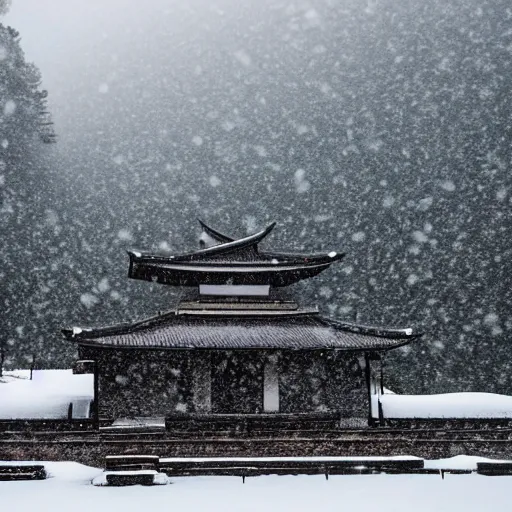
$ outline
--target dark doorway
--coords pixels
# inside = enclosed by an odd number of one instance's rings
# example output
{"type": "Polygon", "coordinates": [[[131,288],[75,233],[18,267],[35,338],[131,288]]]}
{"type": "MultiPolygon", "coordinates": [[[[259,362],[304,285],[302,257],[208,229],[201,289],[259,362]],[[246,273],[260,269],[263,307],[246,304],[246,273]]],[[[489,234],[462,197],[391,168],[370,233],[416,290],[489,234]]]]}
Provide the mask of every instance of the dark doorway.
{"type": "Polygon", "coordinates": [[[261,413],[263,409],[263,356],[255,352],[242,352],[230,351],[228,352],[217,352],[212,355],[212,379],[211,402],[213,413],[234,414],[242,414],[261,413]]]}

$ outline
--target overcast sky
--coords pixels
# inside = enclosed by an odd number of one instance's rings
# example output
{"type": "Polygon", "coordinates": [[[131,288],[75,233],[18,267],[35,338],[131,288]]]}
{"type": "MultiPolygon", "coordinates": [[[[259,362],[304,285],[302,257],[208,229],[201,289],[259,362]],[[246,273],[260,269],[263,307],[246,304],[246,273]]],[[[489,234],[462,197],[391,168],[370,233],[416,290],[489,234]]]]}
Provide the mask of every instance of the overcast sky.
{"type": "Polygon", "coordinates": [[[69,98],[66,92],[70,89],[69,82],[80,82],[86,79],[87,71],[97,52],[102,50],[102,46],[109,48],[112,41],[130,37],[153,16],[171,15],[175,1],[149,0],[142,2],[131,0],[13,0],[11,10],[2,22],[13,27],[20,32],[22,39],[22,46],[28,61],[34,62],[41,71],[43,78],[43,87],[50,91],[49,102],[58,128],[61,120],[61,109],[69,98]]]}
{"type": "MultiPolygon", "coordinates": [[[[251,232],[273,220],[280,221],[271,247],[302,251],[340,249],[348,254],[338,271],[313,280],[303,288],[307,302],[325,304],[331,315],[347,321],[422,329],[429,335],[396,369],[411,368],[402,378],[430,393],[438,374],[447,374],[441,392],[454,376],[469,390],[512,390],[510,319],[512,246],[510,240],[511,97],[509,93],[512,42],[510,0],[55,0],[13,0],[12,12],[2,21],[20,31],[25,56],[41,70],[59,142],[43,153],[52,162],[26,184],[40,185],[42,213],[51,200],[50,228],[56,227],[51,247],[41,236],[41,251],[54,251],[47,286],[38,288],[33,302],[25,298],[38,285],[13,253],[12,275],[20,277],[10,288],[17,291],[12,337],[20,338],[19,357],[34,353],[30,337],[18,333],[28,318],[37,318],[37,335],[51,338],[61,325],[101,325],[148,316],[169,307],[169,296],[126,279],[125,248],[185,251],[195,247],[198,216],[234,236],[251,232]],[[52,303],[40,300],[43,290],[52,290],[52,303]],[[113,295],[102,291],[107,280],[113,295]]],[[[54,361],[62,361],[62,345],[55,344],[54,361]]],[[[37,245],[25,254],[37,254],[37,245]]]]}

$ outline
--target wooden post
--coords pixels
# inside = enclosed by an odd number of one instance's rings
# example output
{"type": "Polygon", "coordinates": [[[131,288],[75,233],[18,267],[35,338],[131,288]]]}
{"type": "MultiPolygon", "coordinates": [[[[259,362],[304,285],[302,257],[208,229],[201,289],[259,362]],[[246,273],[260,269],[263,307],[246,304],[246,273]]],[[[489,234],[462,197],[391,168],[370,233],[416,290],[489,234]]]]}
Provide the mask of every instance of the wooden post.
{"type": "Polygon", "coordinates": [[[368,417],[368,423],[372,428],[375,424],[372,412],[372,395],[371,384],[372,386],[371,377],[371,367],[370,356],[368,352],[364,352],[365,366],[365,378],[367,387],[368,403],[369,410],[368,417]]]}
{"type": "Polygon", "coordinates": [[[272,353],[266,359],[263,368],[263,408],[264,412],[279,412],[279,358],[278,353],[272,353]]]}
{"type": "Polygon", "coordinates": [[[3,368],[5,360],[5,355],[6,351],[4,346],[2,345],[0,348],[0,377],[4,376],[3,375],[3,368]]]}
{"type": "Polygon", "coordinates": [[[380,397],[383,390],[382,375],[382,364],[381,354],[377,353],[365,353],[365,360],[366,366],[365,370],[366,382],[368,391],[369,409],[369,426],[373,426],[382,425],[384,421],[384,417],[381,404],[380,397]],[[372,397],[376,394],[377,402],[377,410],[373,411],[373,404],[372,397]],[[376,361],[379,366],[372,369],[372,361],[376,361]],[[378,414],[378,419],[374,418],[373,412],[378,414]]]}
{"type": "Polygon", "coordinates": [[[194,359],[194,363],[192,366],[192,392],[193,408],[194,412],[207,413],[211,413],[211,394],[212,390],[211,365],[211,356],[210,352],[198,353],[194,359]]]}
{"type": "Polygon", "coordinates": [[[380,392],[378,396],[378,403],[379,423],[382,427],[385,422],[381,398],[384,393],[384,355],[379,353],[380,369],[380,392]]]}
{"type": "Polygon", "coordinates": [[[380,391],[381,395],[384,394],[384,355],[382,354],[380,354],[380,391]]]}
{"type": "Polygon", "coordinates": [[[99,414],[99,377],[98,364],[97,360],[94,360],[93,367],[94,374],[93,381],[93,412],[94,426],[96,430],[99,430],[100,423],[99,414]]]}
{"type": "Polygon", "coordinates": [[[34,379],[33,378],[33,372],[35,367],[35,363],[36,357],[34,353],[32,355],[32,360],[30,368],[30,380],[34,379]]]}
{"type": "Polygon", "coordinates": [[[99,366],[96,360],[85,359],[87,360],[80,360],[76,361],[73,367],[73,374],[79,375],[88,374],[93,374],[93,398],[92,407],[90,415],[92,414],[93,423],[96,429],[99,429],[99,373],[98,368],[99,366]]]}

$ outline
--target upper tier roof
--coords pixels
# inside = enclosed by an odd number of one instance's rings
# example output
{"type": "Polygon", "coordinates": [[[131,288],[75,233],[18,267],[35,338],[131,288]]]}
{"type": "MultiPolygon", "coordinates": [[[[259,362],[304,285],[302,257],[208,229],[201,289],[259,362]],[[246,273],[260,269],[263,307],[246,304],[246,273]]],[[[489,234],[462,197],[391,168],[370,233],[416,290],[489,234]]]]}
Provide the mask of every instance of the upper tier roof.
{"type": "Polygon", "coordinates": [[[252,235],[236,240],[220,233],[200,221],[204,231],[216,244],[190,253],[174,255],[165,255],[133,251],[129,251],[130,261],[129,277],[172,285],[183,286],[216,285],[251,286],[267,285],[276,287],[285,286],[316,275],[330,266],[333,262],[341,259],[345,255],[332,252],[321,254],[300,254],[259,251],[258,244],[274,229],[275,223],[270,224],[267,228],[252,235]]]}
{"type": "Polygon", "coordinates": [[[379,351],[392,349],[407,344],[420,334],[413,334],[412,329],[383,329],[349,324],[335,321],[311,312],[280,314],[281,315],[259,313],[249,314],[224,314],[220,316],[202,313],[177,314],[173,312],[136,323],[97,329],[85,329],[75,328],[62,331],[68,339],[83,345],[101,348],[186,349],[289,349],[296,350],[333,349],[355,351],[379,351]]]}

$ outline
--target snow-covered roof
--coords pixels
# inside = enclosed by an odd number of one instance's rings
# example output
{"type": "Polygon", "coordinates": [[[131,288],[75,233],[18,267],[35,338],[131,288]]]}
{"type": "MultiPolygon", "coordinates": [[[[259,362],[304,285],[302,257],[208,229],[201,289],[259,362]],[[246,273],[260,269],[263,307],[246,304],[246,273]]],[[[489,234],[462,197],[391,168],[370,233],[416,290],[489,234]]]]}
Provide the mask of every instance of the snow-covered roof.
{"type": "Polygon", "coordinates": [[[192,348],[197,349],[333,349],[359,351],[370,350],[389,350],[406,344],[420,335],[413,333],[411,329],[399,329],[395,330],[367,327],[337,322],[323,317],[315,313],[277,316],[273,317],[229,314],[220,316],[199,313],[193,314],[178,314],[172,313],[134,324],[110,327],[101,329],[69,329],[62,331],[67,338],[80,344],[101,347],[126,347],[172,349],[192,348]]]}
{"type": "Polygon", "coordinates": [[[200,221],[203,228],[203,241],[206,246],[196,251],[174,255],[129,251],[130,265],[128,274],[130,278],[156,282],[169,285],[195,287],[202,284],[213,285],[233,284],[238,285],[269,285],[273,287],[283,287],[317,275],[328,268],[333,263],[342,259],[345,254],[332,251],[327,254],[298,254],[259,251],[258,245],[272,230],[276,223],[274,222],[265,229],[251,235],[238,239],[234,239],[218,232],[200,221]]]}

